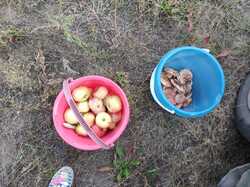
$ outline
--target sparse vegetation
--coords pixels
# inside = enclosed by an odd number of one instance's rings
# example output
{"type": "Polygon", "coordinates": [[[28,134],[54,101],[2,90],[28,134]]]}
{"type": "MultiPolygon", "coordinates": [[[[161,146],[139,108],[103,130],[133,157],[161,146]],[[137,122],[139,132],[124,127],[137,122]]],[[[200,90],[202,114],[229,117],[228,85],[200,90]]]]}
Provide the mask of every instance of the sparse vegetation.
{"type": "Polygon", "coordinates": [[[128,85],[129,81],[128,80],[128,75],[124,72],[116,72],[115,76],[115,80],[123,87],[129,86],[128,85]]]}
{"type": "Polygon", "coordinates": [[[0,31],[0,47],[4,47],[9,43],[15,43],[21,39],[23,36],[24,38],[24,31],[15,27],[11,27],[4,30],[0,31]]]}
{"type": "Polygon", "coordinates": [[[188,12],[188,8],[192,7],[193,6],[195,1],[188,1],[170,0],[161,0],[159,6],[160,7],[160,11],[162,14],[171,18],[171,17],[179,21],[186,21],[187,19],[188,12]]]}
{"type": "Polygon", "coordinates": [[[116,146],[114,158],[113,165],[115,169],[116,173],[116,180],[119,182],[121,182],[127,179],[132,173],[134,169],[140,165],[140,161],[138,160],[134,160],[128,159],[126,158],[126,154],[124,148],[120,145],[119,144],[117,145],[116,146]]]}
{"type": "Polygon", "coordinates": [[[149,186],[153,186],[155,185],[155,181],[157,181],[157,177],[159,176],[159,172],[157,168],[152,168],[154,169],[150,169],[146,170],[146,172],[144,174],[146,178],[147,182],[149,186]]]}
{"type": "MultiPolygon", "coordinates": [[[[90,56],[94,57],[98,59],[109,59],[110,57],[109,51],[97,50],[97,48],[85,42],[84,41],[78,34],[72,31],[72,26],[73,28],[76,17],[73,15],[66,16],[62,15],[59,16],[55,16],[50,19],[51,24],[55,26],[57,26],[58,29],[63,31],[64,36],[66,40],[81,48],[83,52],[90,56]]],[[[63,4],[61,1],[60,5],[62,6],[63,4]]]]}
{"type": "Polygon", "coordinates": [[[173,6],[168,0],[165,0],[161,2],[160,7],[161,11],[165,13],[166,15],[171,16],[173,15],[173,11],[174,7],[173,6]]]}

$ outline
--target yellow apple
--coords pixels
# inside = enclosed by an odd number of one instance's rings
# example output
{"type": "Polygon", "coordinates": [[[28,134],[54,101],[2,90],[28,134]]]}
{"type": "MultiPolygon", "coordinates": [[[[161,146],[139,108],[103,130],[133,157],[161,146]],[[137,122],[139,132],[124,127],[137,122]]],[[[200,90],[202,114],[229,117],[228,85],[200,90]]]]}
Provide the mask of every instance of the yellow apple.
{"type": "Polygon", "coordinates": [[[64,116],[65,123],[66,122],[70,124],[77,124],[78,122],[78,121],[75,115],[71,109],[69,108],[65,111],[64,116]]]}
{"type": "Polygon", "coordinates": [[[83,125],[78,124],[75,129],[76,133],[79,135],[83,136],[87,136],[88,135],[86,130],[81,126],[83,125]]]}
{"type": "Polygon", "coordinates": [[[102,87],[98,87],[94,93],[93,96],[100,99],[104,99],[108,94],[108,89],[106,87],[100,86],[102,87]]]}
{"type": "Polygon", "coordinates": [[[117,112],[119,113],[112,113],[111,116],[112,122],[116,123],[120,121],[122,117],[122,116],[121,112],[117,112]]]}
{"type": "Polygon", "coordinates": [[[100,112],[102,113],[98,113],[96,117],[96,120],[95,121],[97,126],[104,129],[109,127],[109,125],[112,121],[111,117],[108,113],[104,112],[100,112]]]}
{"type": "Polygon", "coordinates": [[[79,112],[83,113],[87,113],[90,109],[89,108],[88,102],[86,101],[82,102],[81,102],[77,104],[77,105],[79,112]]]}
{"type": "Polygon", "coordinates": [[[120,97],[119,97],[115,95],[111,95],[113,96],[108,96],[106,97],[104,102],[109,112],[114,113],[121,111],[122,107],[122,105],[120,97]]]}
{"type": "Polygon", "coordinates": [[[85,114],[84,113],[83,117],[86,123],[91,127],[94,125],[95,119],[95,115],[93,113],[89,112],[85,114]]]}
{"type": "Polygon", "coordinates": [[[96,114],[100,113],[101,112],[105,112],[106,110],[106,109],[104,105],[102,100],[97,98],[90,98],[88,104],[89,102],[89,106],[93,113],[94,112],[96,114]]]}
{"type": "Polygon", "coordinates": [[[75,101],[78,102],[82,102],[87,100],[91,95],[92,89],[88,88],[89,87],[80,86],[73,90],[72,95],[75,101]]]}

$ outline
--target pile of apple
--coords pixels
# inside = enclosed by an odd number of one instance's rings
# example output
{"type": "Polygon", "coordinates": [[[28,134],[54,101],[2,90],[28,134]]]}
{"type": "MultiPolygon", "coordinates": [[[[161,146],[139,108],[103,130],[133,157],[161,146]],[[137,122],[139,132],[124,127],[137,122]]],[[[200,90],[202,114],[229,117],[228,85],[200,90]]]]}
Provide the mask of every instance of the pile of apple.
{"type": "MultiPolygon", "coordinates": [[[[98,137],[102,137],[108,130],[113,130],[121,119],[122,115],[121,113],[122,107],[121,98],[116,95],[110,95],[108,89],[102,86],[98,87],[93,91],[93,89],[84,86],[80,86],[73,90],[72,93],[73,98],[77,104],[78,109],[80,113],[82,113],[84,119],[88,126],[92,128],[98,137]]],[[[65,128],[69,128],[75,130],[76,133],[81,136],[87,136],[87,133],[83,127],[79,123],[73,112],[70,108],[67,108],[64,114],[65,123],[63,124],[65,128]]]]}

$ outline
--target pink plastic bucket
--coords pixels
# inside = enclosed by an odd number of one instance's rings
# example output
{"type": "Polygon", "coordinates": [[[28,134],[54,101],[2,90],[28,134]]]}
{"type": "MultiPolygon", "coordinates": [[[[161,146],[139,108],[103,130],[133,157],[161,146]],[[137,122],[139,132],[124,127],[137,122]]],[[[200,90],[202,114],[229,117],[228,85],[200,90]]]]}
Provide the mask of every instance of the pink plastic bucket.
{"type": "MultiPolygon", "coordinates": [[[[120,136],[126,128],[128,124],[130,113],[128,101],[126,96],[122,89],[114,82],[111,80],[101,76],[85,76],[75,80],[73,80],[70,84],[71,91],[72,90],[80,86],[86,86],[94,89],[99,86],[103,86],[108,87],[109,93],[117,95],[121,98],[122,102],[122,117],[121,121],[117,125],[117,126],[114,130],[110,131],[101,138],[106,144],[111,144],[115,142],[120,136]]],[[[69,107],[66,101],[63,91],[61,91],[57,97],[54,104],[53,111],[53,119],[55,128],[60,137],[68,144],[78,149],[85,150],[97,150],[102,148],[88,137],[83,137],[76,134],[73,130],[63,127],[64,119],[64,114],[65,110],[69,107]]]]}

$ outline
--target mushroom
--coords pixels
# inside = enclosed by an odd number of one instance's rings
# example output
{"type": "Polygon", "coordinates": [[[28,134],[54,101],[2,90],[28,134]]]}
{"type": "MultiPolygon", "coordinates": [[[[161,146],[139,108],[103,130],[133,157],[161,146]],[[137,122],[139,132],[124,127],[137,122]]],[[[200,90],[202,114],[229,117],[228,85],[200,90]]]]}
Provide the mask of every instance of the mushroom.
{"type": "Polygon", "coordinates": [[[176,96],[176,92],[175,89],[171,88],[166,88],[164,91],[165,95],[169,98],[170,97],[175,97],[176,96]]]}
{"type": "Polygon", "coordinates": [[[177,92],[184,93],[185,93],[185,89],[184,86],[181,85],[179,81],[175,79],[171,79],[171,82],[174,87],[179,91],[177,92]]]}
{"type": "Polygon", "coordinates": [[[169,68],[165,68],[164,70],[166,74],[169,79],[174,78],[176,78],[178,76],[178,72],[176,70],[169,68]]]}
{"type": "Polygon", "coordinates": [[[167,77],[167,73],[162,73],[161,76],[161,81],[162,85],[166,87],[166,88],[170,88],[172,86],[170,81],[169,80],[168,75],[167,77]]]}
{"type": "Polygon", "coordinates": [[[181,70],[178,77],[177,78],[182,85],[186,84],[187,82],[192,81],[192,79],[193,75],[191,71],[187,69],[182,69],[184,70],[181,70]]]}
{"type": "Polygon", "coordinates": [[[186,98],[184,94],[177,94],[175,97],[176,102],[177,104],[181,104],[185,102],[186,100],[186,98]]]}
{"type": "Polygon", "coordinates": [[[192,99],[193,98],[187,98],[183,104],[183,107],[185,107],[189,105],[190,103],[191,105],[192,99]]]}

